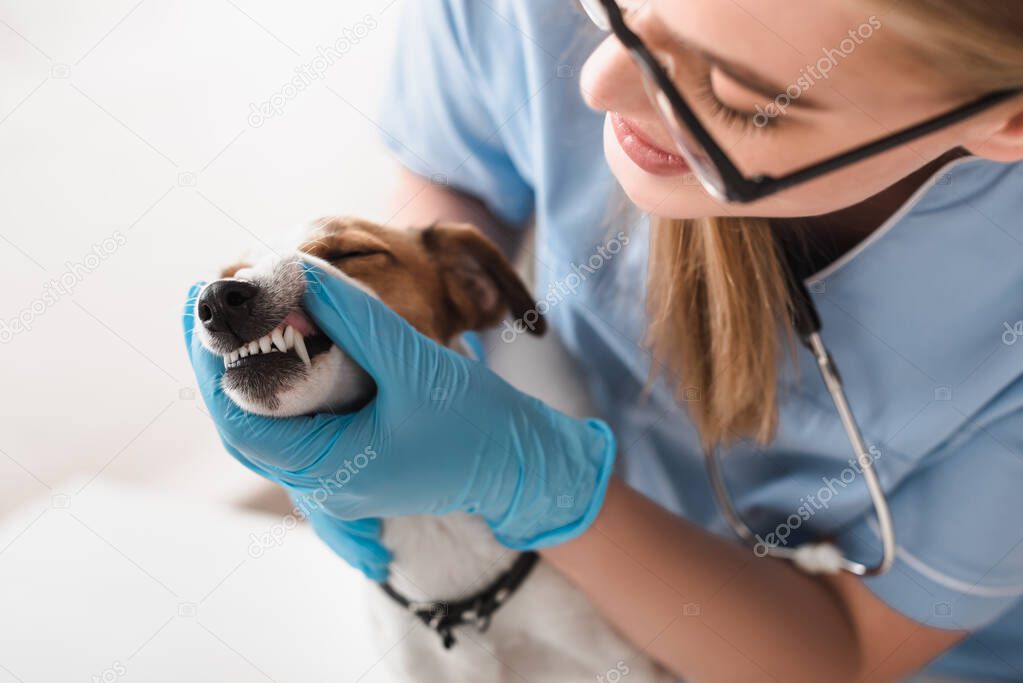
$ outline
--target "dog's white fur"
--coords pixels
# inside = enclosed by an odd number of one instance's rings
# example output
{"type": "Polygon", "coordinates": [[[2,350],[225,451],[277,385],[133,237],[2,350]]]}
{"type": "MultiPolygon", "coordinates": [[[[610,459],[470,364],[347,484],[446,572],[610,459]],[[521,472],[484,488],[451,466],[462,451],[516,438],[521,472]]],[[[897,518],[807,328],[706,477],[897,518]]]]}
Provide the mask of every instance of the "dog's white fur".
{"type": "MultiPolygon", "coordinates": [[[[676,680],[617,634],[581,593],[549,565],[541,561],[515,594],[497,611],[485,633],[468,626],[455,629],[456,646],[446,652],[438,635],[368,582],[370,617],[385,647],[395,644],[381,663],[392,671],[396,680],[432,683],[465,683],[513,681],[532,683],[586,683],[627,679],[636,683],[665,683],[676,680]]],[[[484,588],[515,561],[517,553],[501,546],[481,519],[463,513],[441,517],[415,516],[385,520],[382,542],[393,554],[390,584],[412,601],[453,600],[469,596],[484,588]]],[[[280,395],[281,405],[273,414],[288,415],[329,410],[364,389],[365,374],[337,346],[314,357],[307,380],[280,395]]],[[[300,255],[331,275],[371,290],[322,260],[300,255]]],[[[244,409],[267,415],[265,407],[247,405],[242,397],[231,396],[244,409]]],[[[255,274],[247,270],[237,275],[247,280],[255,274]]]]}

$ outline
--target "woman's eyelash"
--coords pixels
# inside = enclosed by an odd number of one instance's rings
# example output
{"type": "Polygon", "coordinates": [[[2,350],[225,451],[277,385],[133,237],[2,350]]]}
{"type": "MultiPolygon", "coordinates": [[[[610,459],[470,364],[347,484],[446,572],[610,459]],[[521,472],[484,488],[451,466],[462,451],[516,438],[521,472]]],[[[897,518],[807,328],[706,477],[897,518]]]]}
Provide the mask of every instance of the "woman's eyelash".
{"type": "Polygon", "coordinates": [[[701,77],[697,90],[697,95],[710,109],[712,114],[730,128],[737,127],[743,132],[763,131],[770,127],[773,120],[767,117],[765,123],[761,124],[758,121],[758,115],[734,109],[720,100],[714,90],[711,71],[707,70],[701,77]]]}

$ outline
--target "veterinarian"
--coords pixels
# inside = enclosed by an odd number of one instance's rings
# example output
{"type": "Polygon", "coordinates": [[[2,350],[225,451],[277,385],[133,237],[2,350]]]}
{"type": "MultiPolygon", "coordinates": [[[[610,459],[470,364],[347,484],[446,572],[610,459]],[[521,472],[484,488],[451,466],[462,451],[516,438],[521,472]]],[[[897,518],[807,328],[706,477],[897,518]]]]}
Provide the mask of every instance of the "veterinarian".
{"type": "MultiPolygon", "coordinates": [[[[204,394],[228,450],[253,469],[309,499],[323,480],[371,443],[378,456],[319,500],[310,517],[320,536],[343,558],[379,582],[387,578],[388,554],[378,541],[380,517],[465,510],[483,516],[508,548],[535,549],[583,590],[623,635],[682,676],[701,681],[890,681],[920,670],[971,678],[1023,679],[1023,161],[1023,14],[1015,0],[652,0],[630,3],[529,0],[419,0],[405,4],[396,60],[380,126],[403,169],[393,223],[423,225],[438,219],[474,221],[512,251],[530,220],[536,225],[537,306],[578,360],[603,419],[575,420],[519,393],[478,363],[440,348],[363,292],[311,271],[306,306],[325,331],[375,377],[379,395],[359,414],[274,420],[241,416],[218,392],[216,374],[194,356],[204,394]]],[[[529,324],[528,317],[505,328],[509,338],[529,324]]]]}

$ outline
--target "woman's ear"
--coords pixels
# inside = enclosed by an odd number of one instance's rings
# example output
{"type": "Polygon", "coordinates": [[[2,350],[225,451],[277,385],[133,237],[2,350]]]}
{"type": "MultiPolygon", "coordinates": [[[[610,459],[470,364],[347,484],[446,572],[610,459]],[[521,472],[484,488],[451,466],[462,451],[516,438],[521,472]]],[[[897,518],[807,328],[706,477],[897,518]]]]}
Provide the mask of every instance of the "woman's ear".
{"type": "Polygon", "coordinates": [[[987,125],[981,124],[973,128],[972,140],[963,145],[974,155],[994,161],[1003,162],[1015,162],[1023,160],[1023,98],[1016,98],[1011,104],[999,108],[999,115],[988,118],[991,123],[987,125]]]}
{"type": "Polygon", "coordinates": [[[531,334],[540,335],[546,331],[546,321],[538,313],[535,302],[521,279],[499,249],[476,228],[468,224],[441,223],[424,229],[422,240],[439,266],[439,273],[449,302],[456,318],[451,334],[466,330],[479,330],[498,325],[507,311],[531,334]]]}

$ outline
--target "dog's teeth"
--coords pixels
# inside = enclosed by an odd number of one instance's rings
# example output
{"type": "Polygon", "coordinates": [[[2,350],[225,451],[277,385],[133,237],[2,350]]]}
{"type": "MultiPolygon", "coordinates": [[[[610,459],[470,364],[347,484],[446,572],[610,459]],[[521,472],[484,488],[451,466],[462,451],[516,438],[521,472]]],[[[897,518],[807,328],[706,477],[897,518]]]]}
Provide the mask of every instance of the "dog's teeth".
{"type": "Polygon", "coordinates": [[[294,335],[294,349],[296,353],[307,367],[311,367],[311,360],[304,343],[304,339],[301,334],[296,332],[294,335]]]}
{"type": "Polygon", "coordinates": [[[285,329],[283,335],[284,342],[285,346],[285,350],[291,349],[294,345],[295,331],[292,326],[288,325],[285,329]]]}
{"type": "Polygon", "coordinates": [[[245,358],[249,355],[249,351],[247,346],[243,346],[239,348],[237,352],[241,358],[245,358]]]}
{"type": "Polygon", "coordinates": [[[279,351],[283,352],[287,351],[287,347],[282,328],[278,327],[271,332],[272,341],[279,351]]]}
{"type": "Polygon", "coordinates": [[[271,340],[269,336],[263,336],[258,341],[258,345],[262,353],[269,353],[272,348],[272,344],[271,340]]]}
{"type": "Polygon", "coordinates": [[[229,360],[232,364],[236,362],[239,358],[239,353],[237,350],[232,352],[229,355],[229,360]]]}
{"type": "Polygon", "coordinates": [[[229,365],[229,358],[228,356],[224,356],[223,359],[225,370],[229,365]]]}
{"type": "Polygon", "coordinates": [[[249,342],[247,346],[248,352],[253,355],[260,353],[259,345],[258,341],[254,340],[249,342]]]}

